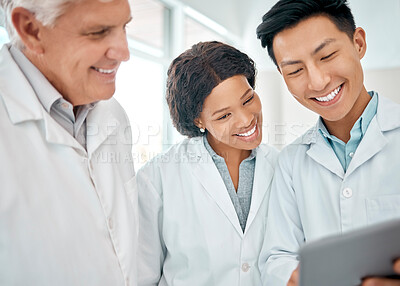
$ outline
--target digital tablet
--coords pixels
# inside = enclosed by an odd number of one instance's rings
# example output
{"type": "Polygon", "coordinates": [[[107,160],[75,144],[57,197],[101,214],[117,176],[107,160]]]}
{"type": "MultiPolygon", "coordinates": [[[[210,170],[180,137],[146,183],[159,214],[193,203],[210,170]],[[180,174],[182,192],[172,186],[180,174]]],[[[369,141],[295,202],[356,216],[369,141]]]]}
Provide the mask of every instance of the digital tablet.
{"type": "Polygon", "coordinates": [[[396,219],[388,222],[377,224],[343,234],[334,236],[311,242],[307,244],[299,250],[300,268],[300,286],[354,286],[362,284],[360,279],[371,276],[391,276],[389,277],[400,279],[393,271],[393,262],[396,258],[400,258],[400,220],[396,219]]]}

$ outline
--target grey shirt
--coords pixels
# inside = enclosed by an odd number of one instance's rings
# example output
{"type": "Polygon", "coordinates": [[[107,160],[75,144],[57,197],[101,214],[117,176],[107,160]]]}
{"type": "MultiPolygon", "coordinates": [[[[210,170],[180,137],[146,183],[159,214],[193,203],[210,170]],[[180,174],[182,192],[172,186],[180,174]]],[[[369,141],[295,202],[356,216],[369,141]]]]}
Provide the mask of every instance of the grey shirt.
{"type": "Polygon", "coordinates": [[[239,167],[239,180],[237,192],[236,191],[227,166],[225,161],[223,157],[219,156],[212,148],[208,142],[206,136],[203,136],[204,145],[207,150],[212,158],[223,180],[235,209],[238,216],[239,222],[241,227],[244,232],[250,208],[251,202],[253,184],[254,178],[256,154],[256,149],[253,149],[249,157],[242,161],[239,167]]]}
{"type": "Polygon", "coordinates": [[[73,105],[62,97],[62,96],[39,70],[29,60],[20,50],[12,46],[10,52],[12,56],[31,85],[37,96],[44,108],[56,122],[60,125],[69,133],[86,149],[86,118],[90,110],[94,108],[95,104],[93,103],[85,105],[79,106],[76,115],[74,114],[73,105]]]}

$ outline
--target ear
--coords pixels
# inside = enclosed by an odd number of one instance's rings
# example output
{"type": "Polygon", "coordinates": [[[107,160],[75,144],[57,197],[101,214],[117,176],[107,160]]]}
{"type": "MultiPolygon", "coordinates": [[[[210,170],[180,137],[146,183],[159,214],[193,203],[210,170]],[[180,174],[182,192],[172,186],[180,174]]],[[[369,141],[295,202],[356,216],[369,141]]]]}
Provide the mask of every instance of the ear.
{"type": "Polygon", "coordinates": [[[20,7],[16,7],[12,12],[11,18],[14,26],[19,35],[20,38],[25,46],[30,50],[38,54],[43,54],[44,50],[41,44],[40,37],[40,33],[43,26],[35,17],[31,12],[24,8],[20,7]]]}
{"type": "Polygon", "coordinates": [[[194,121],[194,124],[199,128],[204,128],[203,124],[202,123],[200,118],[196,118],[194,121]]]}
{"type": "Polygon", "coordinates": [[[358,27],[355,31],[353,37],[353,41],[359,55],[359,57],[361,60],[364,56],[366,52],[366,46],[367,48],[366,41],[366,33],[362,28],[358,27]]]}

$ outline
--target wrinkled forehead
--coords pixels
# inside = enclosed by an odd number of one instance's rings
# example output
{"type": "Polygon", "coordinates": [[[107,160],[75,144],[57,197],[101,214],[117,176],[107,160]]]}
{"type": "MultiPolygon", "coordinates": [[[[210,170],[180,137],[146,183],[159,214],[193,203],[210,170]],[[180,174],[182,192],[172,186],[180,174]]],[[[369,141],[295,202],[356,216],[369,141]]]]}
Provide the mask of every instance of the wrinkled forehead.
{"type": "MultiPolygon", "coordinates": [[[[123,11],[130,15],[130,5],[128,0],[66,0],[65,5],[63,8],[62,13],[60,13],[60,17],[67,16],[66,14],[72,18],[78,14],[80,18],[76,24],[82,24],[82,22],[94,20],[102,22],[103,21],[108,22],[111,18],[115,21],[122,20],[126,21],[126,19],[116,19],[117,15],[112,14],[115,13],[119,13],[123,11]]],[[[119,18],[122,15],[118,15],[119,18]]]]}

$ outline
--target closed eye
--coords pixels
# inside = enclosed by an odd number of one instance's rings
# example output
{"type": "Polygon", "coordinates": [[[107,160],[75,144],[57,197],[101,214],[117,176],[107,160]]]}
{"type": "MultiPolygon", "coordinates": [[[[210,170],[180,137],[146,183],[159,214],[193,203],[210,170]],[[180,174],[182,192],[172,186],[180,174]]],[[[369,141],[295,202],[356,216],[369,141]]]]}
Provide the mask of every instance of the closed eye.
{"type": "Polygon", "coordinates": [[[254,94],[252,94],[252,96],[247,99],[243,104],[244,105],[250,102],[254,99],[254,94]]]}
{"type": "Polygon", "coordinates": [[[221,120],[226,119],[229,115],[230,117],[230,113],[228,113],[218,118],[217,120],[221,120]]]}
{"type": "Polygon", "coordinates": [[[326,56],[321,58],[321,60],[325,60],[330,58],[331,57],[335,54],[336,54],[336,51],[326,56]]]}
{"type": "Polygon", "coordinates": [[[108,33],[109,29],[101,29],[101,30],[93,32],[90,32],[89,35],[92,36],[100,36],[104,35],[108,33]]]}
{"type": "Polygon", "coordinates": [[[294,75],[298,73],[303,69],[301,68],[297,70],[288,74],[289,75],[294,75]]]}

